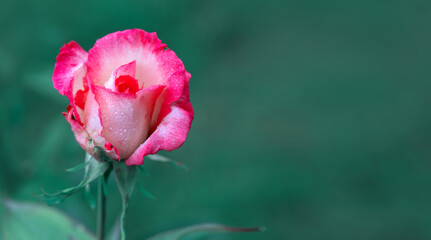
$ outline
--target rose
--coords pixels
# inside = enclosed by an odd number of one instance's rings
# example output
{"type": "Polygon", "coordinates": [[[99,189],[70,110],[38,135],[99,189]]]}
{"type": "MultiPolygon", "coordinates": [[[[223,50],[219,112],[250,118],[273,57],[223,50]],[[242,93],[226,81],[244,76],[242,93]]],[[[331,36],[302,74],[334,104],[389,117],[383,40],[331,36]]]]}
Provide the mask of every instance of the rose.
{"type": "Polygon", "coordinates": [[[96,157],[95,147],[100,147],[111,158],[125,161],[127,165],[142,165],[145,155],[154,154],[160,150],[173,150],[181,146],[185,140],[189,131],[194,114],[189,98],[189,88],[188,83],[191,75],[185,71],[183,63],[172,50],[166,49],[166,45],[162,44],[155,33],[148,33],[139,29],[134,29],[109,34],[98,40],[88,53],[84,50],[74,41],[64,45],[61,49],[56,62],[53,75],[53,84],[60,94],[67,96],[70,103],[64,116],[70,124],[77,141],[84,150],[96,157]]]}

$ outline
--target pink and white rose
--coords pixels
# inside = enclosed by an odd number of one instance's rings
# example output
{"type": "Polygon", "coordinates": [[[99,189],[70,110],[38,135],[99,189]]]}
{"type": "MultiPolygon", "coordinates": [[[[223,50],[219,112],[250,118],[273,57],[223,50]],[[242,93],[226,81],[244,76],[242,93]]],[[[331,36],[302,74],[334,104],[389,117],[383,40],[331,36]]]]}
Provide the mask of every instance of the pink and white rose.
{"type": "Polygon", "coordinates": [[[194,115],[193,109],[189,99],[189,80],[191,76],[185,69],[181,60],[158,39],[156,33],[148,33],[139,29],[132,29],[109,34],[98,40],[88,53],[73,41],[63,46],[57,58],[53,75],[53,84],[59,93],[68,97],[70,105],[64,115],[70,124],[79,145],[90,154],[95,155],[94,149],[97,145],[102,148],[108,156],[114,159],[124,160],[127,165],[142,165],[145,155],[154,154],[160,150],[173,150],[181,146],[187,137],[194,115]]]}

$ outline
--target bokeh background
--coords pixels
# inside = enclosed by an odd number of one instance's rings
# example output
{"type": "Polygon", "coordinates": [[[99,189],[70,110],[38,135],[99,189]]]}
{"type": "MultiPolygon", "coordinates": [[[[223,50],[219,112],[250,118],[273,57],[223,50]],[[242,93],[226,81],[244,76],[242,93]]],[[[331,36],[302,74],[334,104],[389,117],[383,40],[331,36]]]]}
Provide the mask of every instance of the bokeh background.
{"type": "MultiPolygon", "coordinates": [[[[196,114],[188,139],[181,149],[161,154],[189,165],[190,171],[184,172],[167,165],[148,162],[144,165],[151,177],[139,176],[139,182],[159,200],[150,200],[136,190],[129,209],[127,231],[130,240],[142,239],[165,230],[202,222],[218,222],[236,226],[267,226],[267,232],[246,234],[219,234],[209,239],[288,239],[303,240],[340,239],[361,240],[431,239],[431,113],[430,109],[431,71],[431,1],[274,1],[232,1],[168,0],[148,1],[79,0],[68,2],[55,0],[23,1],[1,0],[0,5],[0,194],[18,200],[40,202],[32,196],[43,187],[49,191],[77,185],[83,172],[66,173],[62,170],[83,162],[84,153],[75,141],[69,126],[60,113],[66,109],[67,100],[52,87],[51,78],[56,56],[64,43],[74,40],[88,51],[98,38],[115,31],[136,28],[158,33],[159,38],[177,53],[193,76],[190,83],[191,98],[196,114]]],[[[95,230],[95,212],[91,210],[82,194],[75,194],[57,208],[95,230]]],[[[120,211],[121,201],[114,180],[109,179],[108,224],[113,224],[120,211]]]]}

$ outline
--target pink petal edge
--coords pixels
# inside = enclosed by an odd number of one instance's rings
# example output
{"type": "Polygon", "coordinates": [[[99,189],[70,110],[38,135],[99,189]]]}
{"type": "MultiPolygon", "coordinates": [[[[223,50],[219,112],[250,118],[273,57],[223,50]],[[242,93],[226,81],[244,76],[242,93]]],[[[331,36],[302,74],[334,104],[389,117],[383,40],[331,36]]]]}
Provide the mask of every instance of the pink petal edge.
{"type": "Polygon", "coordinates": [[[179,100],[172,105],[170,113],[165,117],[157,127],[157,128],[145,142],[139,146],[139,147],[125,162],[127,166],[136,165],[140,165],[144,163],[144,156],[154,154],[161,150],[165,150],[170,151],[180,147],[185,141],[191,126],[192,121],[194,117],[194,112],[189,99],[189,89],[188,84],[192,75],[185,71],[186,78],[186,82],[183,90],[183,94],[179,100]]]}
{"type": "Polygon", "coordinates": [[[120,31],[109,34],[96,41],[94,47],[89,50],[87,65],[88,67],[88,75],[92,82],[92,84],[103,86],[109,79],[111,74],[120,66],[136,61],[136,78],[140,80],[140,84],[143,81],[155,81],[155,83],[150,85],[164,84],[160,81],[162,79],[157,68],[156,56],[153,51],[162,45],[161,42],[157,37],[156,33],[148,33],[139,29],[132,29],[130,30],[120,31]]]}
{"type": "Polygon", "coordinates": [[[60,52],[57,56],[53,74],[53,83],[54,87],[58,90],[60,94],[65,95],[72,91],[72,84],[77,70],[85,66],[85,64],[88,55],[86,51],[81,48],[75,41],[72,41],[61,47],[60,52]]]}
{"type": "Polygon", "coordinates": [[[54,87],[58,90],[60,94],[67,96],[71,105],[72,105],[74,114],[79,123],[81,121],[80,116],[78,113],[74,100],[74,91],[78,91],[73,87],[77,88],[83,85],[83,79],[86,71],[86,67],[85,63],[87,59],[88,53],[84,50],[75,42],[71,41],[60,48],[60,52],[57,57],[52,79],[54,87]]]}

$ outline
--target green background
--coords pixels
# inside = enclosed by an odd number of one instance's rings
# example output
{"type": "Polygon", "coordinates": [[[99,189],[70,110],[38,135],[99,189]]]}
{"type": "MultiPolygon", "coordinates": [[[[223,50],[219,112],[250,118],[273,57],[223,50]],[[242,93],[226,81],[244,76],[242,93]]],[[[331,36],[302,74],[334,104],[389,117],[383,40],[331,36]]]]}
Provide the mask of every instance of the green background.
{"type": "MultiPolygon", "coordinates": [[[[84,156],[62,114],[69,102],[52,87],[51,78],[56,56],[64,43],[74,40],[88,51],[98,38],[115,31],[137,27],[156,34],[181,58],[192,77],[190,84],[191,100],[195,110],[195,118],[187,141],[179,150],[161,153],[189,166],[190,172],[180,171],[170,166],[147,161],[144,165],[151,177],[139,176],[139,182],[159,199],[154,201],[136,191],[131,200],[127,228],[129,240],[141,239],[165,230],[202,222],[218,222],[235,226],[267,226],[267,232],[244,234],[219,234],[210,239],[292,239],[296,240],[355,239],[431,239],[431,114],[430,109],[431,1],[244,1],[212,1],[192,0],[170,1],[115,1],[107,0],[85,1],[23,1],[1,0],[0,8],[0,194],[14,199],[38,202],[32,195],[40,193],[40,186],[50,191],[76,185],[84,173],[64,173],[64,169],[82,163],[84,156]]],[[[91,229],[95,230],[95,212],[91,210],[82,194],[76,194],[57,207],[91,229]]],[[[114,180],[109,179],[108,224],[112,225],[120,211],[121,201],[114,180]]]]}

